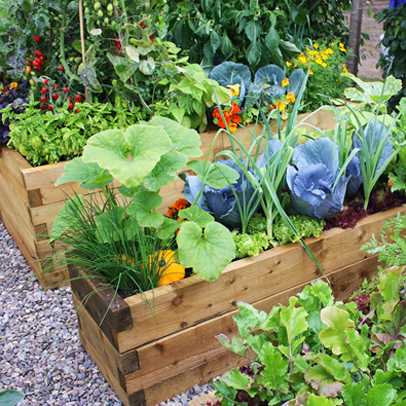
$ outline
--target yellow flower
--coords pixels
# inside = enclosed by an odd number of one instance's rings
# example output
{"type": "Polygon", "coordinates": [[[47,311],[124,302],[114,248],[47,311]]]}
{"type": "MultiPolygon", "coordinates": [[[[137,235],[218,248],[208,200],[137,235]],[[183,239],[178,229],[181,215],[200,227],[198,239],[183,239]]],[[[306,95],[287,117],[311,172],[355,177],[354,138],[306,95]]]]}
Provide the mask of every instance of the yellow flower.
{"type": "Polygon", "coordinates": [[[287,67],[292,66],[292,63],[288,61],[286,61],[286,65],[287,67]]]}
{"type": "Polygon", "coordinates": [[[288,86],[289,84],[289,80],[290,79],[286,78],[282,81],[282,87],[288,86]]]}
{"type": "Polygon", "coordinates": [[[13,90],[18,88],[18,83],[14,82],[11,82],[9,86],[10,90],[13,90]]]}
{"type": "Polygon", "coordinates": [[[278,100],[275,105],[275,108],[281,111],[284,111],[286,108],[286,104],[284,103],[280,100],[278,100]]]}
{"type": "Polygon", "coordinates": [[[340,48],[345,46],[344,45],[344,44],[340,42],[339,45],[340,48]]]}
{"type": "Polygon", "coordinates": [[[298,59],[300,63],[301,62],[302,64],[306,64],[307,60],[306,57],[302,56],[301,55],[298,59]]]}
{"type": "Polygon", "coordinates": [[[231,133],[235,132],[237,129],[237,123],[231,122],[228,125],[229,129],[231,133]]]}
{"type": "Polygon", "coordinates": [[[333,42],[329,45],[331,46],[335,46],[335,43],[333,42]]]}
{"type": "Polygon", "coordinates": [[[313,46],[316,50],[317,49],[319,48],[319,45],[316,43],[314,43],[313,46]]]}
{"type": "Polygon", "coordinates": [[[239,96],[240,92],[240,85],[241,84],[237,83],[233,85],[229,85],[226,87],[230,88],[233,98],[235,96],[239,96]]]}
{"type": "Polygon", "coordinates": [[[327,54],[334,54],[334,52],[331,48],[327,48],[326,51],[327,54]]]}
{"type": "Polygon", "coordinates": [[[343,65],[343,69],[344,73],[348,73],[348,68],[347,70],[346,65],[343,65]]]}
{"type": "Polygon", "coordinates": [[[296,99],[295,100],[295,96],[294,93],[290,92],[292,93],[288,93],[286,96],[287,103],[294,103],[296,99]]]}
{"type": "Polygon", "coordinates": [[[316,63],[320,65],[322,65],[323,61],[322,62],[321,58],[317,58],[319,59],[316,59],[316,63]]]}
{"type": "Polygon", "coordinates": [[[323,67],[327,67],[327,65],[324,61],[322,64],[323,67]]]}

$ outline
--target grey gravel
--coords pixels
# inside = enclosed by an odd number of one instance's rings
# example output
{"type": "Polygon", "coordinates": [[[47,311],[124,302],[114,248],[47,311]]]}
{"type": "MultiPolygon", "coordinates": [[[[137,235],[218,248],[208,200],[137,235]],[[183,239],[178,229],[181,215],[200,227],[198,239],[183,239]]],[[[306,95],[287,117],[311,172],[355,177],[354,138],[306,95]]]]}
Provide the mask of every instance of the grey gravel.
{"type": "MultiPolygon", "coordinates": [[[[76,406],[80,405],[109,406],[118,406],[122,404],[91,359],[86,353],[80,343],[76,314],[74,310],[69,288],[61,288],[55,291],[44,291],[38,283],[26,261],[5,228],[0,221],[0,390],[13,389],[22,391],[26,396],[18,406],[76,406]]],[[[164,406],[184,406],[192,399],[212,391],[211,385],[195,385],[185,393],[159,405],[164,406]]]]}

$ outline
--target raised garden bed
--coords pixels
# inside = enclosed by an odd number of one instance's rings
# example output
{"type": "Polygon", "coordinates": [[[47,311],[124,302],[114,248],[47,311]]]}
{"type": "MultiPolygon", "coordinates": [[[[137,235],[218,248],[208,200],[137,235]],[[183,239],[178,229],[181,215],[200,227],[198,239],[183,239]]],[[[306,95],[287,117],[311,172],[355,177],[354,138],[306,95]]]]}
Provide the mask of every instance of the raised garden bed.
{"type": "MultiPolygon", "coordinates": [[[[202,384],[232,368],[250,362],[223,348],[214,336],[220,333],[235,334],[235,326],[231,317],[236,314],[236,301],[243,301],[253,304],[258,309],[268,311],[278,303],[287,304],[289,297],[301,291],[305,285],[323,276],[299,244],[289,244],[263,253],[258,256],[236,261],[228,265],[218,280],[209,283],[196,275],[171,285],[158,288],[151,292],[146,292],[147,299],[154,304],[154,318],[150,309],[139,295],[123,298],[116,296],[113,301],[114,289],[98,291],[89,297],[89,293],[94,292],[100,282],[86,278],[72,282],[74,302],[78,312],[80,337],[83,345],[107,380],[125,405],[155,405],[196,384],[202,384]],[[100,323],[107,311],[106,319],[100,323]]],[[[331,284],[336,300],[345,300],[360,285],[363,279],[372,277],[377,271],[377,256],[369,256],[359,251],[360,247],[370,239],[373,233],[378,234],[384,222],[400,213],[406,213],[406,207],[401,207],[367,217],[359,221],[355,228],[346,230],[335,228],[325,232],[318,238],[310,238],[305,241],[320,263],[331,284]]],[[[72,278],[77,275],[77,269],[70,269],[72,278]]]]}
{"type": "MultiPolygon", "coordinates": [[[[69,278],[66,266],[59,264],[45,272],[40,272],[45,260],[51,253],[48,242],[44,235],[49,234],[55,217],[64,203],[66,194],[72,195],[73,191],[83,194],[88,192],[80,189],[78,183],[68,183],[55,188],[54,184],[64,171],[64,162],[37,167],[33,167],[17,152],[4,146],[0,149],[0,211],[4,224],[33,270],[41,285],[45,288],[60,286],[69,278]]],[[[182,194],[183,182],[179,181],[172,183],[161,190],[163,201],[161,212],[166,213],[167,207],[174,203],[182,194]]],[[[323,130],[334,128],[335,122],[332,112],[320,111],[305,121],[314,126],[323,130]]],[[[217,138],[212,150],[212,156],[225,149],[230,149],[230,142],[228,136],[224,133],[217,138]]],[[[203,158],[205,158],[217,130],[201,133],[203,158]]],[[[251,135],[243,130],[237,130],[243,142],[250,143],[251,135]]],[[[308,114],[298,115],[298,121],[303,120],[308,114]]],[[[258,134],[261,128],[257,128],[258,134]]],[[[251,126],[251,131],[255,128],[251,126]]]]}

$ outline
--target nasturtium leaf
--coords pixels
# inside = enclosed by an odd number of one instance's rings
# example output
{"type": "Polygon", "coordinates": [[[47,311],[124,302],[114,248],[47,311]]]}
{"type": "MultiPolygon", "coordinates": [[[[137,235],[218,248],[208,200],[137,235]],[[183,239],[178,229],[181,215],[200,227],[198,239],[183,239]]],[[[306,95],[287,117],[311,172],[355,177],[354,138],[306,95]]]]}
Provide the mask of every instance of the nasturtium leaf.
{"type": "Polygon", "coordinates": [[[101,132],[93,136],[88,140],[87,145],[84,149],[83,158],[83,162],[97,162],[103,168],[108,169],[113,176],[119,181],[128,187],[138,187],[152,170],[163,155],[172,148],[172,144],[168,136],[162,127],[157,127],[139,124],[128,127],[125,133],[121,130],[109,130],[101,132]]]}
{"type": "Polygon", "coordinates": [[[55,186],[70,182],[82,182],[81,187],[85,189],[93,189],[102,187],[113,181],[113,178],[107,170],[103,169],[95,162],[83,162],[82,157],[78,157],[69,161],[64,165],[65,171],[57,181],[55,186]]]}
{"type": "Polygon", "coordinates": [[[151,191],[159,191],[162,187],[166,185],[170,182],[178,179],[178,174],[186,165],[188,160],[187,156],[175,151],[169,151],[163,155],[153,169],[145,178],[143,184],[145,188],[151,191]]]}
{"type": "Polygon", "coordinates": [[[197,224],[201,227],[205,227],[209,223],[214,221],[214,217],[205,211],[194,205],[190,207],[179,211],[179,216],[180,218],[195,222],[197,224]]]}
{"type": "Polygon", "coordinates": [[[160,117],[156,116],[150,121],[151,125],[158,127],[158,126],[162,126],[168,135],[171,140],[173,145],[172,148],[173,151],[177,151],[192,158],[196,158],[204,154],[200,148],[201,143],[200,139],[200,135],[194,130],[189,129],[184,127],[178,123],[165,117],[160,117]]]}
{"type": "Polygon", "coordinates": [[[308,324],[305,317],[309,314],[301,307],[294,307],[298,301],[298,297],[290,297],[289,303],[289,307],[283,309],[280,313],[280,322],[286,329],[288,341],[289,346],[292,354],[296,352],[297,345],[294,340],[302,333],[306,331],[308,327],[308,324]]]}
{"type": "Polygon", "coordinates": [[[18,391],[8,389],[10,390],[5,390],[0,392],[0,406],[15,406],[23,399],[25,395],[22,393],[18,391]]]}
{"type": "Polygon", "coordinates": [[[172,219],[165,217],[162,223],[159,227],[159,229],[157,233],[157,237],[162,240],[166,240],[175,236],[175,232],[179,229],[180,225],[180,223],[173,219],[172,219]]]}
{"type": "Polygon", "coordinates": [[[367,369],[369,359],[369,355],[367,355],[366,343],[356,330],[354,322],[350,318],[348,312],[337,307],[331,306],[321,310],[321,319],[328,327],[319,334],[319,337],[323,344],[328,348],[336,355],[340,355],[343,362],[355,362],[353,369],[355,370],[360,369],[364,371],[367,369]]]}
{"type": "Polygon", "coordinates": [[[74,227],[83,211],[85,203],[85,197],[82,195],[75,195],[64,204],[57,215],[53,223],[50,235],[50,243],[56,240],[68,230],[74,227]]]}
{"type": "Polygon", "coordinates": [[[208,185],[212,187],[217,189],[221,189],[229,185],[234,183],[238,180],[240,176],[238,172],[234,169],[228,166],[219,163],[199,160],[191,161],[187,164],[192,170],[198,174],[198,179],[208,185]]]}
{"type": "Polygon", "coordinates": [[[263,353],[260,362],[264,365],[264,369],[261,373],[264,379],[264,384],[267,388],[283,393],[288,393],[289,389],[289,382],[286,378],[288,374],[289,362],[283,358],[279,351],[269,342],[266,342],[263,347],[263,353]]]}
{"type": "Polygon", "coordinates": [[[396,395],[396,390],[389,384],[381,384],[373,387],[369,391],[365,397],[366,403],[369,406],[389,406],[392,402],[396,395]]]}
{"type": "Polygon", "coordinates": [[[184,222],[182,225],[177,237],[178,249],[181,264],[186,267],[192,267],[195,273],[199,274],[204,280],[214,280],[218,278],[225,267],[235,256],[235,245],[230,231],[222,225],[216,222],[208,223],[203,233],[202,228],[194,222],[184,222]]]}
{"type": "Polygon", "coordinates": [[[134,217],[126,217],[126,207],[116,206],[96,217],[97,231],[97,237],[100,242],[109,244],[114,242],[133,239],[132,238],[137,234],[138,226],[134,217]]]}
{"type": "Polygon", "coordinates": [[[162,223],[165,217],[160,213],[155,211],[162,203],[163,199],[159,194],[155,192],[145,191],[138,191],[133,197],[133,202],[128,206],[127,211],[128,214],[135,217],[141,227],[151,227],[158,228],[162,223]]]}

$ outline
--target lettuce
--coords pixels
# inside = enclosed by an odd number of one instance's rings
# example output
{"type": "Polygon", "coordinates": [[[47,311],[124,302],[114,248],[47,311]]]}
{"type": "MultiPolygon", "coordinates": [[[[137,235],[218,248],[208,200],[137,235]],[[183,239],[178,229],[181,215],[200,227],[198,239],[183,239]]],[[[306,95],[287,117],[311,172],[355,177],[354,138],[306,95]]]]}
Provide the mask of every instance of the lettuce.
{"type": "Polygon", "coordinates": [[[235,229],[232,233],[234,241],[236,248],[236,254],[237,258],[243,258],[249,256],[257,256],[269,247],[269,240],[267,234],[263,232],[256,233],[251,235],[247,234],[240,234],[235,229]]]}

